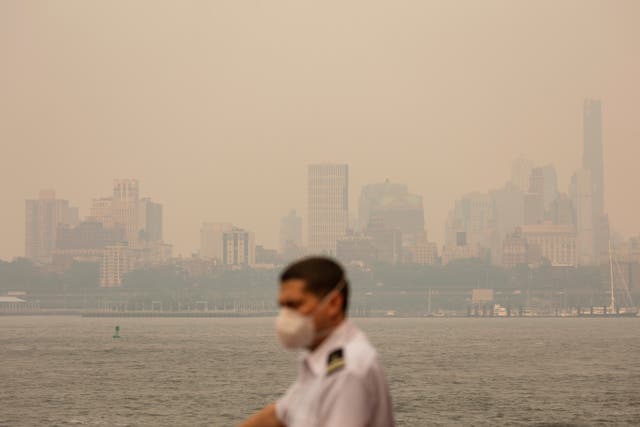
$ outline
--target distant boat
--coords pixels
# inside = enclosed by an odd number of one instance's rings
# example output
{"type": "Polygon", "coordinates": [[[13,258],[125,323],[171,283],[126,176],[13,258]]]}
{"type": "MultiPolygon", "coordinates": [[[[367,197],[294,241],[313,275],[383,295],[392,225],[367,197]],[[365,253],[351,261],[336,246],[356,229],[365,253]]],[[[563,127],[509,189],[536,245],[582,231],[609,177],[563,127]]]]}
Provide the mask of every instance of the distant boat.
{"type": "Polygon", "coordinates": [[[578,315],[582,317],[635,317],[639,315],[638,308],[634,306],[630,291],[627,283],[617,260],[615,262],[616,268],[622,284],[621,289],[619,289],[620,297],[616,302],[616,292],[614,268],[614,260],[611,247],[611,242],[609,242],[609,256],[610,278],[610,301],[609,306],[601,307],[593,307],[587,312],[579,312],[578,315]]]}
{"type": "Polygon", "coordinates": [[[499,304],[495,304],[493,310],[493,316],[496,317],[507,317],[509,314],[507,308],[499,304]]]}

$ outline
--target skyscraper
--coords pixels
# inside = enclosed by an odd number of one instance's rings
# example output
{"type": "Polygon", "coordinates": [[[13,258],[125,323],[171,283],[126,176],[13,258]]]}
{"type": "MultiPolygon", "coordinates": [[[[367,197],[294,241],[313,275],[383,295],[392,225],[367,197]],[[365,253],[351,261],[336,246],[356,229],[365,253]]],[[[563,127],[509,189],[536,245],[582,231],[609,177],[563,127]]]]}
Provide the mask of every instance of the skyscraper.
{"type": "Polygon", "coordinates": [[[527,192],[544,196],[545,192],[545,175],[543,167],[536,167],[531,170],[529,181],[529,191],[527,192]]]}
{"type": "Polygon", "coordinates": [[[524,197],[524,224],[539,224],[544,220],[545,208],[545,175],[543,167],[536,167],[531,170],[529,185],[529,190],[524,197]]]}
{"type": "Polygon", "coordinates": [[[497,224],[497,228],[503,238],[509,233],[513,232],[515,228],[524,224],[524,195],[523,191],[517,189],[513,183],[509,182],[501,189],[489,191],[495,207],[495,215],[497,224]]]}
{"type": "Polygon", "coordinates": [[[120,225],[124,228],[129,242],[133,242],[137,241],[141,228],[139,225],[139,184],[137,180],[133,179],[116,179],[114,182],[112,206],[111,206],[114,223],[120,225]]]}
{"type": "Polygon", "coordinates": [[[143,242],[161,242],[163,238],[163,205],[155,202],[148,198],[139,198],[139,181],[134,179],[115,179],[112,197],[99,198],[93,199],[90,211],[90,217],[92,221],[102,224],[105,229],[118,229],[117,233],[124,232],[126,241],[132,246],[137,246],[138,241],[143,242]]]}
{"type": "Polygon", "coordinates": [[[593,212],[594,218],[598,218],[604,214],[604,202],[603,153],[601,100],[597,99],[587,99],[584,101],[583,122],[583,168],[589,170],[591,174],[592,200],[593,212]]]}
{"type": "Polygon", "coordinates": [[[529,192],[541,196],[543,200],[544,208],[549,208],[558,195],[557,184],[557,175],[555,167],[550,164],[540,167],[536,167],[531,170],[529,184],[529,192]]]}
{"type": "Polygon", "coordinates": [[[608,250],[609,230],[608,218],[605,213],[604,200],[604,171],[602,125],[602,120],[601,101],[598,99],[586,99],[584,102],[583,117],[583,169],[590,171],[591,187],[592,221],[594,237],[594,254],[597,262],[599,256],[608,250]]]}
{"type": "Polygon", "coordinates": [[[283,217],[281,221],[279,237],[280,253],[285,253],[286,250],[292,246],[298,248],[302,247],[302,218],[297,215],[296,211],[292,209],[287,216],[283,217]]]}
{"type": "Polygon", "coordinates": [[[545,259],[555,266],[570,266],[574,267],[578,265],[576,243],[576,233],[573,226],[553,224],[549,222],[539,224],[524,225],[522,228],[522,234],[528,246],[537,250],[543,259],[545,259]]]}
{"type": "Polygon", "coordinates": [[[144,233],[141,236],[144,240],[154,242],[163,240],[163,208],[162,204],[156,203],[149,198],[141,198],[139,205],[139,218],[138,220],[140,231],[144,233]]]}
{"type": "Polygon", "coordinates": [[[466,194],[463,198],[455,202],[454,208],[449,213],[445,229],[445,246],[450,247],[456,245],[460,231],[465,234],[467,243],[472,246],[481,246],[485,248],[490,248],[490,239],[492,232],[495,228],[495,209],[493,200],[489,194],[481,193],[475,193],[466,194]]]}
{"type": "Polygon", "coordinates": [[[557,172],[554,165],[550,164],[542,167],[543,174],[544,180],[544,196],[545,208],[549,208],[558,196],[557,172]]]}
{"type": "Polygon", "coordinates": [[[524,195],[524,224],[538,224],[543,222],[545,214],[544,200],[544,196],[540,194],[534,193],[528,193],[524,195]]]}
{"type": "Polygon", "coordinates": [[[362,190],[359,201],[359,228],[364,231],[368,228],[373,218],[381,220],[386,228],[400,231],[402,235],[402,244],[406,247],[412,246],[416,241],[422,237],[425,231],[423,203],[422,196],[410,194],[406,185],[393,183],[388,180],[383,183],[365,185],[362,190]]]}
{"type": "Polygon", "coordinates": [[[223,244],[223,256],[222,261],[224,265],[241,266],[247,266],[252,267],[255,263],[255,240],[254,233],[235,227],[232,230],[224,232],[222,236],[223,244]]]}
{"type": "Polygon", "coordinates": [[[75,226],[78,221],[78,209],[69,206],[69,201],[56,198],[55,190],[45,190],[40,192],[38,199],[25,201],[25,256],[34,261],[42,263],[47,263],[51,262],[51,254],[54,249],[56,244],[58,227],[61,225],[75,226]]]}
{"type": "Polygon", "coordinates": [[[577,261],[579,265],[588,265],[593,264],[596,260],[596,247],[595,242],[593,206],[592,185],[591,171],[587,169],[581,169],[572,177],[571,190],[570,191],[575,213],[575,225],[577,233],[577,261]]]}
{"type": "Polygon", "coordinates": [[[337,240],[346,235],[349,220],[348,211],[348,164],[332,164],[327,163],[308,165],[308,229],[309,249],[312,254],[320,254],[335,255],[337,240]]]}
{"type": "Polygon", "coordinates": [[[574,205],[568,195],[564,193],[560,193],[552,203],[549,212],[549,218],[554,224],[567,225],[575,225],[575,216],[574,205]]]}
{"type": "Polygon", "coordinates": [[[112,211],[113,197],[105,197],[103,198],[97,198],[93,199],[91,208],[90,209],[90,216],[92,220],[101,224],[102,224],[105,229],[109,229],[114,228],[114,225],[112,211]]]}
{"type": "Polygon", "coordinates": [[[511,178],[510,182],[511,186],[518,190],[522,192],[526,192],[529,188],[530,184],[530,177],[531,171],[534,166],[532,161],[522,156],[520,156],[512,163],[511,178]]]}
{"type": "Polygon", "coordinates": [[[123,285],[123,279],[126,274],[132,271],[136,268],[136,251],[128,247],[125,243],[106,246],[103,251],[102,260],[100,264],[100,287],[119,287],[123,285]]]}

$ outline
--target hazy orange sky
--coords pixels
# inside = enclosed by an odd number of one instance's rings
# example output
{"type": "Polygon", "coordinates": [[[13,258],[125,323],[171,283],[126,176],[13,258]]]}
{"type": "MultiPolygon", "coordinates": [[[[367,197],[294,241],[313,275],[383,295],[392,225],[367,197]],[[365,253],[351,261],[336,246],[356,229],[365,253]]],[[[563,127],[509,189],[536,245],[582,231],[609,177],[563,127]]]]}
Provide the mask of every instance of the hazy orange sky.
{"type": "Polygon", "coordinates": [[[201,221],[229,221],[256,232],[256,242],[275,247],[280,217],[293,207],[306,216],[306,164],[325,160],[350,164],[352,211],[355,215],[361,185],[388,179],[409,184],[410,190],[424,197],[427,229],[431,238],[441,242],[447,210],[465,193],[501,186],[508,178],[512,160],[522,154],[539,163],[554,163],[558,169],[561,190],[566,191],[571,174],[581,164],[582,104],[584,97],[602,97],[605,152],[605,202],[614,230],[627,234],[640,233],[640,193],[637,188],[640,146],[640,1],[427,1],[162,1],[110,2],[85,1],[32,2],[4,0],[0,3],[0,176],[2,199],[0,258],[7,259],[24,254],[24,198],[35,198],[41,188],[55,188],[59,197],[69,199],[86,215],[92,198],[110,195],[113,178],[139,178],[143,194],[165,204],[165,239],[175,245],[175,254],[187,255],[198,248],[201,221]]]}

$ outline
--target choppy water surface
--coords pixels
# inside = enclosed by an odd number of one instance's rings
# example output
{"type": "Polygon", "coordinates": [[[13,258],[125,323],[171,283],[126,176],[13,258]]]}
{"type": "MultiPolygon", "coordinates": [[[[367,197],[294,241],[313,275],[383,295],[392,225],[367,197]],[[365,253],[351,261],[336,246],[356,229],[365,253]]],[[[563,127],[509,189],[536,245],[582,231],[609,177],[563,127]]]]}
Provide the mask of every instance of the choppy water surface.
{"type": "MultiPolygon", "coordinates": [[[[270,319],[85,319],[77,317],[0,317],[0,426],[81,425],[130,426],[189,425],[231,426],[280,395],[295,376],[295,357],[277,348],[270,319]],[[120,325],[122,338],[113,340],[114,325],[120,325]]],[[[357,319],[377,347],[389,375],[398,426],[453,425],[640,425],[640,319],[357,319]]]]}

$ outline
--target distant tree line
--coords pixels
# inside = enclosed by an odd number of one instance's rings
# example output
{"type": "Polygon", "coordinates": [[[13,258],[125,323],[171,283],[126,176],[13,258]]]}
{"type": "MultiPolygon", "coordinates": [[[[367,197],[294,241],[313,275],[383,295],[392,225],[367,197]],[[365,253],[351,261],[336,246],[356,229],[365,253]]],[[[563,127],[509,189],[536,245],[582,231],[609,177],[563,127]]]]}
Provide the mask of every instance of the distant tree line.
{"type": "MultiPolygon", "coordinates": [[[[433,288],[471,289],[476,288],[509,289],[587,289],[592,290],[605,289],[608,285],[608,272],[598,267],[558,268],[546,265],[533,269],[525,265],[507,270],[476,259],[453,262],[445,266],[400,265],[378,264],[365,268],[354,266],[347,266],[350,281],[355,291],[383,287],[390,291],[394,290],[417,291],[433,288]]],[[[191,276],[176,263],[133,271],[125,276],[122,290],[137,292],[174,292],[187,290],[196,293],[219,292],[263,295],[271,295],[276,288],[279,270],[251,269],[246,268],[235,270],[220,268],[199,277],[191,276]]],[[[40,293],[74,291],[88,291],[99,288],[99,264],[76,262],[69,269],[62,273],[48,271],[45,267],[38,267],[22,257],[10,262],[0,261],[0,291],[20,290],[40,293]]]]}
{"type": "Polygon", "coordinates": [[[99,264],[74,262],[69,269],[62,273],[51,272],[45,268],[34,265],[30,260],[23,258],[18,258],[10,262],[0,260],[0,292],[15,291],[24,291],[34,293],[59,293],[67,291],[76,291],[86,289],[96,289],[99,285],[99,264]]]}

